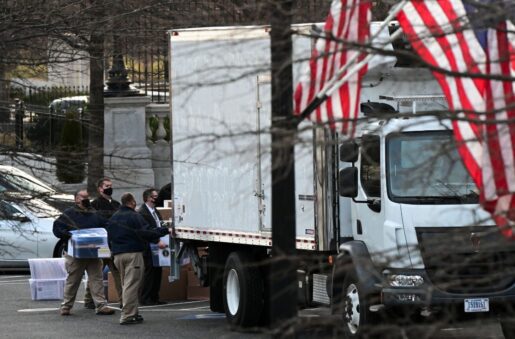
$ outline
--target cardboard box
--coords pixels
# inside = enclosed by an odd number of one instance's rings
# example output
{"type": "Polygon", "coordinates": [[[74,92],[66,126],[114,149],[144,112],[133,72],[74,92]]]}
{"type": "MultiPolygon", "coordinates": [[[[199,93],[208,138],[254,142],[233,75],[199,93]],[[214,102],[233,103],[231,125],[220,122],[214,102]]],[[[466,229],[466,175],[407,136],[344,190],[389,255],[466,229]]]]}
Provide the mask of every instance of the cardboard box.
{"type": "Polygon", "coordinates": [[[114,281],[114,279],[111,272],[108,272],[108,283],[107,294],[106,299],[107,297],[108,302],[118,302],[120,298],[119,298],[116,287],[114,281]]]}
{"type": "Polygon", "coordinates": [[[172,283],[168,283],[168,276],[170,272],[170,267],[163,267],[162,277],[159,298],[163,301],[178,301],[187,299],[187,276],[188,274],[186,270],[181,269],[181,276],[179,280],[172,283]]]}
{"type": "Polygon", "coordinates": [[[31,296],[32,300],[62,300],[64,295],[64,287],[66,278],[62,279],[29,279],[29,283],[31,291],[31,296]]]}
{"type": "Polygon", "coordinates": [[[68,250],[67,254],[76,258],[109,258],[111,255],[108,244],[107,237],[107,231],[102,228],[91,228],[87,229],[83,229],[71,231],[72,236],[68,242],[68,250]]]}
{"type": "Polygon", "coordinates": [[[156,207],[157,210],[161,216],[164,222],[172,220],[171,219],[171,208],[167,207],[156,207]]]}
{"type": "MultiPolygon", "coordinates": [[[[188,283],[187,290],[187,300],[205,300],[209,299],[209,287],[202,287],[199,280],[197,276],[193,270],[187,270],[188,283]]],[[[191,265],[188,266],[191,267],[191,265]]]]}
{"type": "MultiPolygon", "coordinates": [[[[170,284],[168,281],[169,267],[163,267],[159,298],[162,301],[182,301],[187,299],[187,288],[188,272],[185,270],[181,270],[181,278],[177,281],[170,284]]],[[[108,302],[118,302],[118,296],[111,273],[109,271],[108,276],[108,302]]]]}

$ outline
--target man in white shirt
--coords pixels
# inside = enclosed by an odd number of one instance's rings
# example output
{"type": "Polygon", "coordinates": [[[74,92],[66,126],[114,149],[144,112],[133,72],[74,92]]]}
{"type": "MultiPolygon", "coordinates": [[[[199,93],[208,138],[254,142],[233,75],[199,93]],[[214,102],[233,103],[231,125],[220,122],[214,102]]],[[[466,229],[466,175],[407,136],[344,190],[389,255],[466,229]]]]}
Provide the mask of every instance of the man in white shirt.
{"type": "MultiPolygon", "coordinates": [[[[145,266],[144,275],[144,279],[140,293],[140,305],[157,305],[166,303],[159,300],[159,294],[162,272],[162,268],[158,266],[153,266],[152,255],[149,244],[148,243],[143,254],[145,266]]],[[[150,226],[150,229],[161,227],[162,217],[156,209],[156,201],[158,197],[157,189],[151,188],[143,191],[143,200],[144,202],[138,211],[144,218],[150,226]]],[[[161,241],[157,244],[160,249],[166,247],[166,244],[161,241]]]]}

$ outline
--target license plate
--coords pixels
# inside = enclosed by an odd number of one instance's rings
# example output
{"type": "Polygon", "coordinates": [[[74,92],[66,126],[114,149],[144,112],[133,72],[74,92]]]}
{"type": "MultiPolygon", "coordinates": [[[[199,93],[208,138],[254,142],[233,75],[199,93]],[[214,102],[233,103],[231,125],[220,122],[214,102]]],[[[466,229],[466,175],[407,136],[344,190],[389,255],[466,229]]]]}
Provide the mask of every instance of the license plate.
{"type": "Polygon", "coordinates": [[[464,311],[468,313],[477,312],[489,312],[489,299],[487,298],[475,298],[473,299],[465,299],[464,302],[464,311]]]}

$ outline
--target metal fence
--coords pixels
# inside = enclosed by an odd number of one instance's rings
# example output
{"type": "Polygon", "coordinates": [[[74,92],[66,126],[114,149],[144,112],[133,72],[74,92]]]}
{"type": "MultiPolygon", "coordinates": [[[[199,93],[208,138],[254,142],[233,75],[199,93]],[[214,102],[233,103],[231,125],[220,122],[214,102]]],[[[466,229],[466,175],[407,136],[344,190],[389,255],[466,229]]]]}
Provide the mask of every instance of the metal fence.
{"type": "Polygon", "coordinates": [[[42,87],[22,86],[17,83],[8,88],[8,100],[1,103],[3,108],[0,126],[1,145],[10,146],[20,149],[29,144],[33,150],[52,150],[59,144],[63,131],[63,127],[66,120],[75,120],[79,123],[82,136],[82,144],[87,145],[88,136],[87,127],[88,119],[86,115],[88,88],[75,86],[67,87],[42,87]]]}
{"type": "MultiPolygon", "coordinates": [[[[130,18],[133,28],[130,35],[124,39],[123,53],[125,57],[125,64],[132,84],[151,98],[153,102],[164,103],[169,101],[168,82],[168,51],[167,30],[190,27],[224,26],[231,25],[267,25],[270,21],[270,9],[267,1],[255,0],[173,0],[168,3],[166,8],[162,7],[162,16],[157,16],[153,13],[143,14],[137,18],[130,18]]],[[[319,22],[325,19],[330,3],[326,0],[298,0],[294,2],[293,15],[293,22],[319,22]]]]}

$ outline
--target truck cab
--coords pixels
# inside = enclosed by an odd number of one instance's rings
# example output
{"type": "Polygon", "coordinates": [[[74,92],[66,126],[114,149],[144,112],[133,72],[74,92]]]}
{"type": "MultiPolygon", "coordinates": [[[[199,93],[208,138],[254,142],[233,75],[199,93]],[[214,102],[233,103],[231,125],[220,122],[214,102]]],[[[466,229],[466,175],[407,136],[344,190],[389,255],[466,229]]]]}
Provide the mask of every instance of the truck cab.
{"type": "Polygon", "coordinates": [[[333,310],[342,314],[347,335],[353,337],[361,335],[364,326],[373,324],[381,312],[386,314],[390,308],[402,308],[424,315],[435,314],[451,305],[463,314],[489,314],[500,311],[507,301],[515,300],[515,280],[512,275],[514,263],[509,260],[515,248],[511,242],[503,238],[489,214],[479,206],[479,191],[461,161],[454,139],[451,121],[445,112],[445,102],[427,71],[420,69],[400,70],[394,68],[373,87],[365,87],[361,103],[361,111],[366,122],[359,127],[357,139],[339,141],[338,183],[340,214],[340,252],[333,274],[332,296],[333,310]],[[389,82],[402,76],[406,81],[389,82]],[[343,211],[350,211],[349,219],[343,211]]]}

